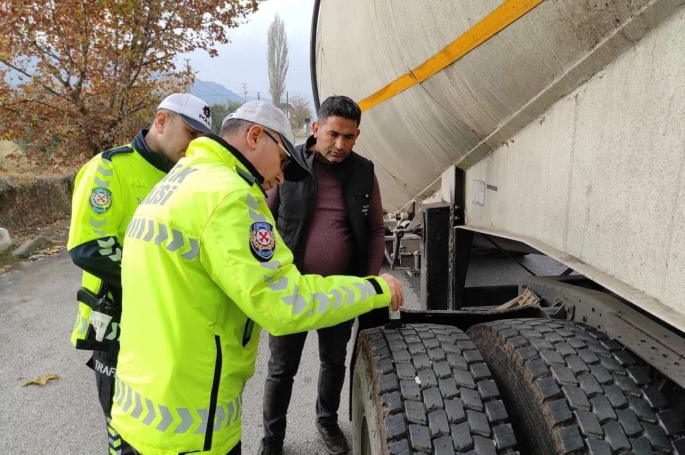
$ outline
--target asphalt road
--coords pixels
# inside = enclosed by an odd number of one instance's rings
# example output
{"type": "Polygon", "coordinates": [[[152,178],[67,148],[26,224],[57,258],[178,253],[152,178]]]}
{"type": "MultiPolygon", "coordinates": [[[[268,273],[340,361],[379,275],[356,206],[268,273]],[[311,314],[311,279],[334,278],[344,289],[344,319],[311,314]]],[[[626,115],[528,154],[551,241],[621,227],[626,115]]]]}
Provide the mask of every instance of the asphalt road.
{"type": "MultiPolygon", "coordinates": [[[[58,256],[28,263],[0,276],[0,454],[90,455],[107,453],[107,437],[103,418],[97,401],[93,373],[84,365],[89,353],[73,349],[68,341],[76,312],[75,296],[80,280],[79,271],[71,263],[67,253],[58,256]],[[61,377],[42,386],[22,387],[25,382],[47,374],[55,374],[61,377]]],[[[317,336],[309,334],[289,413],[289,430],[285,448],[287,454],[325,454],[314,425],[314,413],[318,372],[317,336]]],[[[243,454],[255,454],[262,434],[261,414],[263,386],[268,358],[267,334],[262,332],[255,376],[246,386],[243,399],[243,454]]],[[[488,281],[499,284],[512,283],[527,272],[505,258],[475,255],[466,284],[472,286],[488,281]]],[[[528,256],[522,260],[538,274],[558,274],[565,268],[546,257],[528,256]]],[[[404,282],[408,308],[416,308],[418,300],[417,282],[401,272],[397,275],[404,282]]],[[[350,439],[350,427],[347,416],[348,399],[346,382],[341,405],[341,427],[350,439]]]]}

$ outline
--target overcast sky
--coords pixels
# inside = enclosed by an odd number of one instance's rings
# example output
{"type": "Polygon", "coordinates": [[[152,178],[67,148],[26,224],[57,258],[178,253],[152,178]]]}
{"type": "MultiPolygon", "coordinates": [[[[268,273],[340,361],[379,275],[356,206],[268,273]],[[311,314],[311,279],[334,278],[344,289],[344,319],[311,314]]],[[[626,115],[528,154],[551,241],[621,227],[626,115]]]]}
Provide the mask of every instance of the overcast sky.
{"type": "MultiPolygon", "coordinates": [[[[248,17],[248,22],[229,32],[231,43],[217,47],[219,56],[211,59],[205,51],[199,51],[179,57],[179,66],[185,65],[183,58],[189,58],[191,67],[197,72],[196,77],[204,81],[212,81],[223,85],[233,92],[242,94],[242,82],[247,83],[248,96],[256,96],[257,91],[268,95],[267,50],[267,29],[277,13],[284,22],[289,44],[289,68],[286,79],[286,91],[302,95],[312,100],[309,58],[309,49],[311,20],[314,0],[268,0],[260,4],[258,12],[248,17]]],[[[309,107],[313,110],[313,101],[309,107]]]]}

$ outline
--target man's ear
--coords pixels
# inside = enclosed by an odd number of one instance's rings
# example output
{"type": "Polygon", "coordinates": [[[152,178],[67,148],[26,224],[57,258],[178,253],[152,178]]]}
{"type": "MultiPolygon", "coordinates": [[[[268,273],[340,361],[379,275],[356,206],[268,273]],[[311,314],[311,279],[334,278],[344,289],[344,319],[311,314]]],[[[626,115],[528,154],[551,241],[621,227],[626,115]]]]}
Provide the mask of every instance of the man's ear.
{"type": "Polygon", "coordinates": [[[360,129],[358,128],[356,132],[356,135],[355,140],[359,137],[360,133],[360,129]]]}
{"type": "Polygon", "coordinates": [[[248,147],[252,149],[256,149],[256,144],[257,140],[262,133],[264,129],[259,125],[254,125],[248,130],[247,137],[247,143],[248,147]]]}
{"type": "Polygon", "coordinates": [[[314,121],[312,124],[312,132],[315,138],[318,137],[319,123],[318,121],[314,121]]]}
{"type": "Polygon", "coordinates": [[[168,124],[170,122],[170,118],[167,112],[160,110],[155,115],[153,122],[153,127],[157,134],[162,134],[165,128],[168,124]]]}

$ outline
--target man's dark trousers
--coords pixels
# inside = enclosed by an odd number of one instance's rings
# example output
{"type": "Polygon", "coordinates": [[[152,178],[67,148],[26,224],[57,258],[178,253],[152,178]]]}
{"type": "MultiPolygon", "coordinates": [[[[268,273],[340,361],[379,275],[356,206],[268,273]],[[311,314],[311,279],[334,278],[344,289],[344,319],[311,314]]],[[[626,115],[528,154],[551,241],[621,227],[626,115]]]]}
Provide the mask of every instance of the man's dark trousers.
{"type": "MultiPolygon", "coordinates": [[[[284,442],[286,427],[286,416],[292,393],[294,378],[298,370],[307,332],[277,337],[270,335],[269,343],[271,354],[268,365],[268,374],[265,385],[263,411],[263,420],[266,438],[278,442],[284,442]]],[[[340,398],[345,376],[345,362],[347,347],[354,320],[327,328],[318,330],[320,366],[316,412],[316,421],[323,425],[337,423],[340,398]]]]}

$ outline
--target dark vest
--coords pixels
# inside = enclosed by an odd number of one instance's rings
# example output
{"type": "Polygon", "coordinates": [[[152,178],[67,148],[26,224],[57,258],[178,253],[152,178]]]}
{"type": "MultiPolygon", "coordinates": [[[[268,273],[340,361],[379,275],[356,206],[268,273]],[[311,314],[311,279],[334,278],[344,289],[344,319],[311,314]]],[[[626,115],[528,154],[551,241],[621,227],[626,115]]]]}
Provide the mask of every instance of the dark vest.
{"type": "MultiPolygon", "coordinates": [[[[296,147],[295,152],[301,155],[307,164],[310,176],[300,182],[284,182],[279,188],[280,204],[278,210],[277,229],[288,247],[293,252],[295,265],[302,271],[306,238],[317,200],[317,185],[313,170],[313,161],[316,153],[307,149],[315,142],[311,136],[306,143],[296,147]]],[[[374,167],[372,162],[353,152],[342,162],[331,167],[341,180],[343,196],[348,218],[353,232],[358,254],[357,266],[355,271],[358,276],[367,276],[369,232],[368,214],[374,179],[374,167]]]]}

